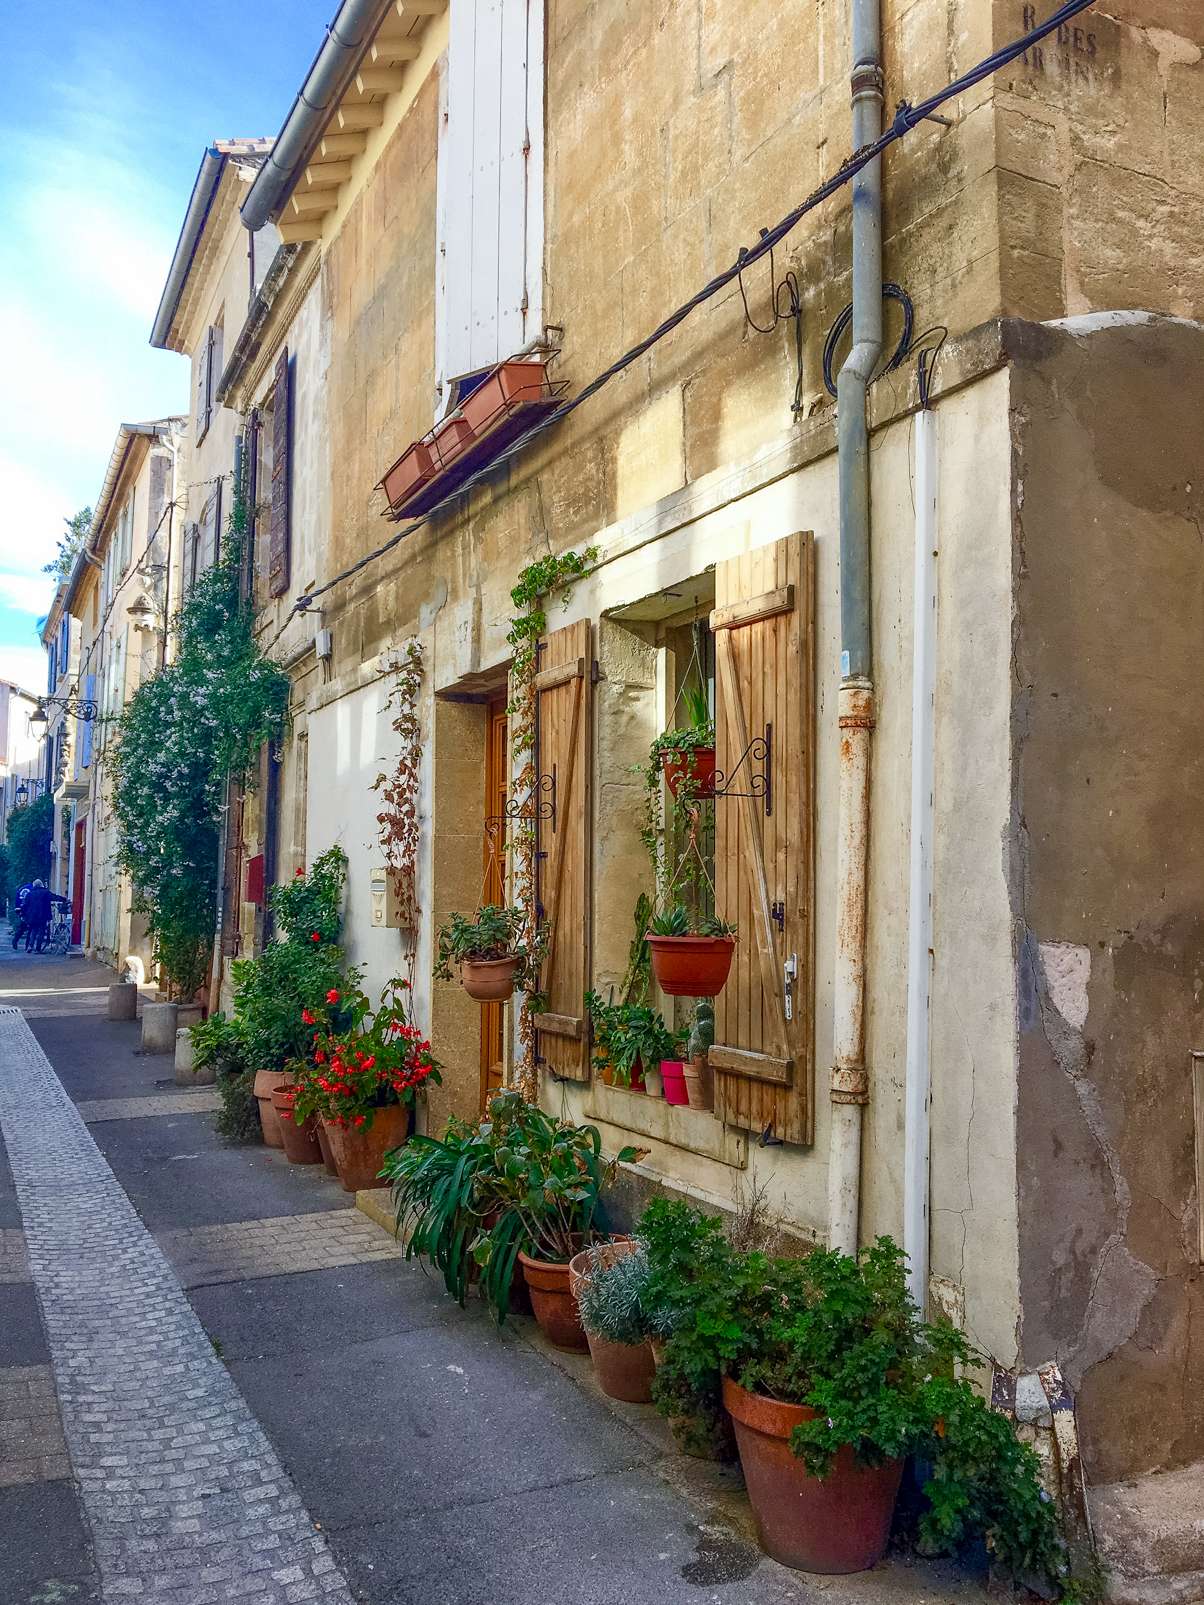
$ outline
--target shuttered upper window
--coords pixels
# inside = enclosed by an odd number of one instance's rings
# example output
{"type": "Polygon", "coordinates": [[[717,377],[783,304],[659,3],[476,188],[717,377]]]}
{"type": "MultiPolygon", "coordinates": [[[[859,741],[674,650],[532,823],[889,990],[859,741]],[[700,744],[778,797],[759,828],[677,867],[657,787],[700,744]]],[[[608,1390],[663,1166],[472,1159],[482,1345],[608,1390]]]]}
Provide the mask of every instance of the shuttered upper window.
{"type": "Polygon", "coordinates": [[[199,445],[210,425],[215,404],[215,396],[222,369],[223,349],[223,324],[219,322],[208,328],[197,351],[194,375],[195,385],[195,439],[199,445]]]}
{"type": "Polygon", "coordinates": [[[491,366],[522,348],[541,328],[543,213],[542,195],[544,0],[452,0],[444,111],[438,156],[437,369],[443,401],[447,401],[449,381],[491,366]]]}

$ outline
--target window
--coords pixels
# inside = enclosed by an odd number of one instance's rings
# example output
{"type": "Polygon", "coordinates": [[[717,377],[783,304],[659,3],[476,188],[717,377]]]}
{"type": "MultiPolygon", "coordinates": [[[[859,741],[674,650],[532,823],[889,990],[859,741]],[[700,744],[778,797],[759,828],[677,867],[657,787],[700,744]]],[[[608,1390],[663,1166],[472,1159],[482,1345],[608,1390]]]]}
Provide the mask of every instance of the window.
{"type": "Polygon", "coordinates": [[[436,355],[438,391],[446,404],[449,382],[511,356],[541,331],[543,220],[543,0],[452,0],[444,109],[438,158],[438,198],[436,355]]]}
{"type": "Polygon", "coordinates": [[[58,666],[57,641],[51,641],[47,649],[48,655],[48,679],[47,688],[48,694],[53,694],[57,682],[58,666]]]}
{"type": "Polygon", "coordinates": [[[222,370],[224,323],[220,320],[209,327],[197,350],[194,372],[195,404],[195,438],[198,445],[208,430],[216,402],[215,397],[222,370]]]}

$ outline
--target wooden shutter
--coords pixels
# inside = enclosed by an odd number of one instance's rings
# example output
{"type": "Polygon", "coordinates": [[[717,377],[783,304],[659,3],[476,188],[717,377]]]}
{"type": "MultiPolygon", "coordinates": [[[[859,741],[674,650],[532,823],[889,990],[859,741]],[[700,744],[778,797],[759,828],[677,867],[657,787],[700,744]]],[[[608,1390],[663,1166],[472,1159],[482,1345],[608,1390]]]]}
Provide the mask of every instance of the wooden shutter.
{"type": "Polygon", "coordinates": [[[257,535],[257,509],[261,420],[258,409],[253,408],[250,414],[244,444],[245,523],[244,546],[240,568],[240,595],[245,597],[251,594],[257,535]]]}
{"type": "Polygon", "coordinates": [[[276,598],[288,590],[290,561],[290,403],[291,390],[288,347],[281,349],[275,369],[272,428],[272,479],[269,558],[269,595],[276,598]]]}
{"type": "Polygon", "coordinates": [[[538,819],[538,891],[543,917],[550,922],[549,946],[543,974],[546,1012],[536,1016],[537,1052],[549,1073],[578,1080],[588,1080],[590,1055],[583,996],[590,983],[591,919],[590,894],[590,834],[592,807],[592,628],[586,619],[551,633],[544,639],[536,680],[538,703],[538,773],[551,779],[534,800],[554,803],[554,817],[538,819]]]}
{"type": "Polygon", "coordinates": [[[813,540],[801,533],[716,565],[716,606],[711,618],[716,654],[717,762],[732,792],[716,804],[716,904],[718,913],[737,924],[738,938],[731,976],[716,1004],[715,1043],[709,1058],[715,1069],[715,1115],[728,1124],[797,1144],[813,1141],[814,1093],[813,874],[814,651],[813,630],[813,540]],[[757,739],[768,742],[769,762],[739,759],[757,739]],[[768,797],[750,795],[754,775],[767,774],[768,797]],[[797,969],[788,1000],[784,966],[793,958],[797,969]]]}

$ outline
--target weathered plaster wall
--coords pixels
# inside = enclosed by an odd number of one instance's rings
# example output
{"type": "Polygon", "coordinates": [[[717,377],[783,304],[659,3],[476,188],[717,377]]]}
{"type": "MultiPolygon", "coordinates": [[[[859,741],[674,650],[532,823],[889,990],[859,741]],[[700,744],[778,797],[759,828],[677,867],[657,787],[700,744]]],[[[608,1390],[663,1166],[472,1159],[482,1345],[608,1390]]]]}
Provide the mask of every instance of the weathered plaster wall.
{"type": "Polygon", "coordinates": [[[1056,1356],[1079,1397],[1081,1430],[1091,1479],[1106,1482],[1204,1455],[1204,1355],[1189,1051],[1202,1045],[1200,999],[1204,978],[1204,707],[1198,694],[1204,622],[1204,491],[1198,424],[1204,408],[1204,328],[1174,321],[1104,319],[1031,332],[1014,380],[1016,638],[1013,664],[1016,854],[1012,869],[1020,998],[1019,1164],[1022,1343],[1028,1365],[1056,1356]]]}

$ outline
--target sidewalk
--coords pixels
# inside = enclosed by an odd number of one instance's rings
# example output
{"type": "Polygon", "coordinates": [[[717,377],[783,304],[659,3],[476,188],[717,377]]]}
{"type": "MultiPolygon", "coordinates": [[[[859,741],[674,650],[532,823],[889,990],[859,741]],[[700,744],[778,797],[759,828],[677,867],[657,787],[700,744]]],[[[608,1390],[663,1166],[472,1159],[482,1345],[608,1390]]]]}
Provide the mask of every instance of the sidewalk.
{"type": "MultiPolygon", "coordinates": [[[[168,1059],[139,1057],[137,1027],[102,1018],[107,972],[73,958],[0,964],[0,1004],[27,1009],[35,1045],[18,1018],[0,1013],[0,1116],[20,1196],[34,1281],[0,1287],[5,1309],[16,1286],[27,1340],[12,1351],[0,1335],[0,1389],[38,1389],[41,1432],[52,1371],[71,1449],[43,1431],[44,1461],[23,1485],[2,1487],[16,1434],[0,1437],[0,1539],[22,1532],[22,1544],[0,1543],[0,1600],[18,1605],[53,1598],[80,1605],[129,1599],[195,1605],[359,1600],[366,1605],[612,1605],[627,1603],[750,1605],[896,1601],[925,1605],[985,1598],[973,1580],[952,1569],[893,1561],[857,1579],[807,1578],[766,1561],[754,1544],[737,1474],[678,1456],[654,1412],[602,1400],[586,1363],[543,1348],[529,1323],[499,1331],[478,1305],[462,1311],[317,1167],[290,1167],[276,1150],[224,1147],[212,1133],[211,1093],[175,1090],[168,1059]],[[47,1594],[51,1577],[79,1591],[47,1594]],[[5,1370],[36,1368],[31,1382],[5,1370]]],[[[0,1171],[0,1221],[9,1264],[21,1248],[12,1180],[0,1171]]]]}

